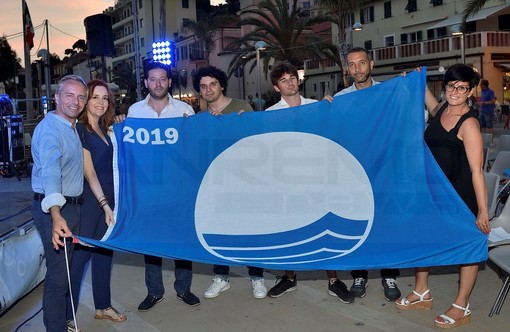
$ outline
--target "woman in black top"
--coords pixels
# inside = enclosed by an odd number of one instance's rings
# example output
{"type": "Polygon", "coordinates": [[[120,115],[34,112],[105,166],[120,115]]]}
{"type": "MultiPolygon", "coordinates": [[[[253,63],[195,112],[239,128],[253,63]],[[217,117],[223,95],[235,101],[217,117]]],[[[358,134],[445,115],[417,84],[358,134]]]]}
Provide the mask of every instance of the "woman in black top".
{"type": "MultiPolygon", "coordinates": [[[[480,79],[479,75],[472,67],[461,64],[457,64],[449,68],[445,74],[443,81],[443,86],[446,102],[430,112],[435,117],[426,130],[424,136],[427,144],[437,162],[459,195],[476,217],[476,226],[485,234],[490,233],[487,202],[487,193],[483,173],[483,141],[481,136],[479,123],[475,112],[471,109],[469,101],[480,79]]],[[[443,314],[435,318],[435,325],[440,328],[453,328],[470,322],[469,297],[476,281],[478,270],[478,264],[461,265],[459,286],[457,296],[451,307],[443,314]]],[[[432,309],[432,297],[428,288],[429,268],[416,268],[416,284],[412,293],[396,302],[397,307],[402,310],[432,309]]],[[[425,98],[431,98],[431,94],[428,90],[425,98]]]]}
{"type": "MultiPolygon", "coordinates": [[[[82,142],[84,158],[84,174],[85,178],[83,191],[84,201],[81,210],[81,217],[80,236],[100,240],[107,230],[109,226],[115,223],[112,210],[114,206],[113,149],[112,142],[108,134],[114,121],[115,111],[115,98],[107,83],[100,80],[93,80],[88,83],[88,98],[86,107],[80,117],[77,129],[82,142]]],[[[96,319],[106,319],[116,322],[122,322],[127,319],[125,315],[119,313],[111,304],[111,294],[110,285],[113,251],[103,248],[95,247],[77,246],[73,254],[71,269],[71,280],[74,310],[77,310],[80,289],[85,267],[89,260],[91,261],[92,286],[96,319]]],[[[73,314],[70,297],[68,301],[67,316],[68,321],[73,320],[73,314]]]]}

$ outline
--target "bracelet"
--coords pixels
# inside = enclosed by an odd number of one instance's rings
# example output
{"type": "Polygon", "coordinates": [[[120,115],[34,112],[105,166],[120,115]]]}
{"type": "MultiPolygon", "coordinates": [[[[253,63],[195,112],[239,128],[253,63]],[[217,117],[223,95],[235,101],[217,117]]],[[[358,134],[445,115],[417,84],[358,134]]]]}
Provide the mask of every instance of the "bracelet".
{"type": "Polygon", "coordinates": [[[98,204],[101,209],[104,205],[108,204],[108,201],[106,196],[102,196],[99,200],[98,204]]]}

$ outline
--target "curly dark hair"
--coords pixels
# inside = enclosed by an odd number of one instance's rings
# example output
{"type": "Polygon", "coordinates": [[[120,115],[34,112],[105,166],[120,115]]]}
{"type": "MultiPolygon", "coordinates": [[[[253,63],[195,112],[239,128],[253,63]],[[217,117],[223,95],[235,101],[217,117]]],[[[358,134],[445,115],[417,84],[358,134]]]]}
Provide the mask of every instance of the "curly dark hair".
{"type": "Polygon", "coordinates": [[[225,72],[213,66],[203,67],[198,69],[195,73],[193,77],[193,86],[196,91],[200,93],[200,80],[204,77],[208,76],[217,79],[220,85],[223,89],[223,93],[226,95],[227,88],[228,84],[228,78],[225,72]]]}

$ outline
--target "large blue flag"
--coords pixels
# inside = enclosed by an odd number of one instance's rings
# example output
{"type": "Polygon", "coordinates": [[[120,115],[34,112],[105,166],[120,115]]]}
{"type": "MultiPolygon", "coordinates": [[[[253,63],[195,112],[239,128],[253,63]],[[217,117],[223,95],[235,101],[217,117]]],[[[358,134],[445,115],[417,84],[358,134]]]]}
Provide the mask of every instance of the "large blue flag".
{"type": "Polygon", "coordinates": [[[329,269],[338,270],[431,266],[481,262],[487,258],[487,239],[475,226],[475,218],[447,180],[423,141],[425,75],[424,71],[395,78],[373,87],[335,98],[332,103],[324,101],[299,107],[270,112],[258,112],[220,116],[200,114],[186,118],[166,119],[129,119],[113,127],[117,148],[118,185],[116,225],[102,245],[114,249],[201,262],[301,270],[329,269]]]}

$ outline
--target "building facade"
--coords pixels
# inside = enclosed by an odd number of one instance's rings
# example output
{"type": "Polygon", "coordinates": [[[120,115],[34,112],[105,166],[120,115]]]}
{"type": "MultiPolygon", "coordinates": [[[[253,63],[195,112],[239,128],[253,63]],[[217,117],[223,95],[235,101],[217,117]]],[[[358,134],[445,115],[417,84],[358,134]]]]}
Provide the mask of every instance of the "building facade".
{"type": "MultiPolygon", "coordinates": [[[[510,4],[500,4],[496,2],[490,2],[478,13],[468,18],[463,35],[452,36],[452,28],[461,23],[464,9],[468,0],[382,0],[378,1],[369,1],[367,5],[354,14],[355,21],[364,25],[361,31],[350,31],[353,46],[360,46],[369,49],[375,64],[373,75],[376,80],[384,81],[406,71],[414,70],[418,66],[427,66],[429,85],[439,97],[441,88],[440,83],[444,70],[456,63],[464,62],[478,69],[484,79],[488,79],[499,101],[510,102],[506,88],[510,88],[510,4]]],[[[337,86],[341,79],[341,73],[338,67],[330,63],[306,62],[305,67],[305,76],[310,78],[305,83],[305,91],[320,91],[322,85],[337,86]]]]}

